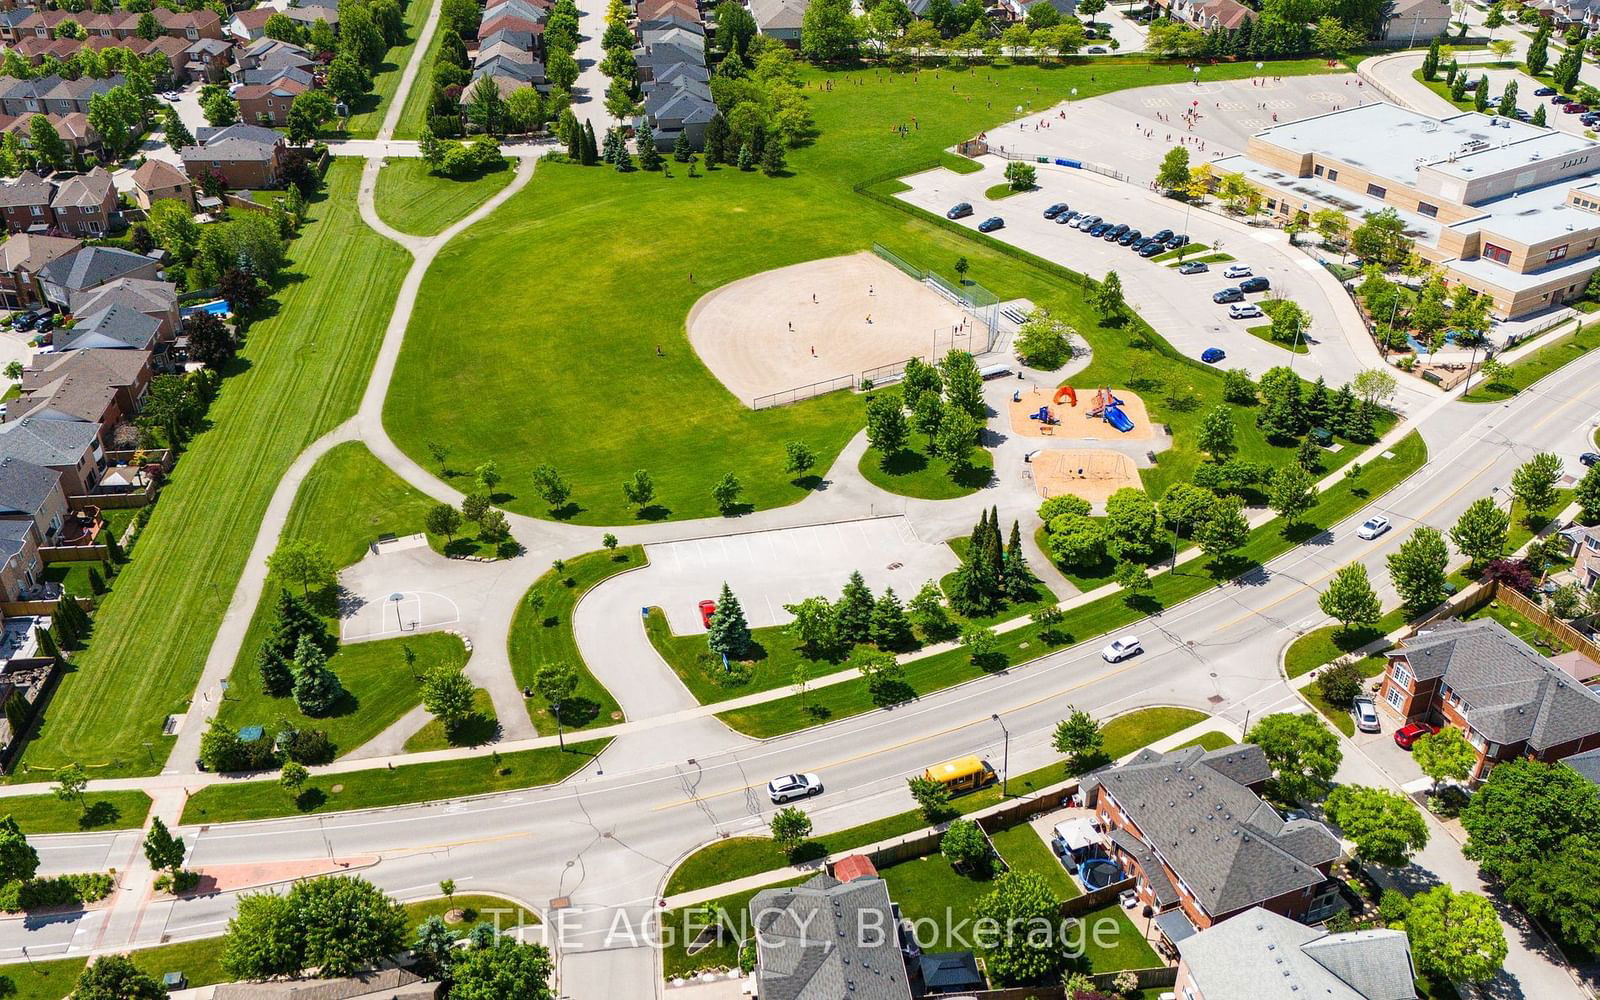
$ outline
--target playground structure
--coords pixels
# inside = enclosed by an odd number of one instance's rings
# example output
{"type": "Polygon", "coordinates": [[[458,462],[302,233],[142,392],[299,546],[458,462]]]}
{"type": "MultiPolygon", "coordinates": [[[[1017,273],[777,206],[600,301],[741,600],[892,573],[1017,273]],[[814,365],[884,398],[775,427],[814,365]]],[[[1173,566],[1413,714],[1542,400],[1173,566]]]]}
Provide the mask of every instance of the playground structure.
{"type": "Polygon", "coordinates": [[[1068,385],[1052,390],[1046,387],[1018,390],[1012,394],[1009,405],[1010,429],[1017,436],[1124,441],[1152,439],[1157,435],[1140,398],[1135,394],[1123,391],[1118,396],[1106,387],[1081,392],[1068,385]],[[1081,394],[1085,407],[1076,407],[1081,394]],[[1069,407],[1073,413],[1082,419],[1069,418],[1069,407]]]}
{"type": "Polygon", "coordinates": [[[1032,466],[1036,492],[1043,498],[1071,494],[1095,504],[1102,503],[1118,490],[1128,487],[1143,489],[1136,464],[1132,458],[1119,452],[1101,449],[1061,449],[1040,451],[1033,457],[1032,466]]]}

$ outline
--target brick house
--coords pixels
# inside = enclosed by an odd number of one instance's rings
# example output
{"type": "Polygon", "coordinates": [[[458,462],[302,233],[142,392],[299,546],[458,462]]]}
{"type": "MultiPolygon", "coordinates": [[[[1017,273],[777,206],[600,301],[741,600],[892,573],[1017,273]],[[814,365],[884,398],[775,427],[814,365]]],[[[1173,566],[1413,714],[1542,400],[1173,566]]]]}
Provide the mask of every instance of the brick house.
{"type": "MultiPolygon", "coordinates": [[[[43,580],[43,565],[30,524],[24,521],[0,520],[0,600],[11,601],[19,600],[43,580]]],[[[0,667],[0,696],[8,700],[14,688],[7,683],[9,670],[0,667]]],[[[0,734],[0,753],[9,747],[9,720],[0,734]]]]}
{"type": "Polygon", "coordinates": [[[1091,773],[1082,783],[1084,802],[1109,840],[1109,856],[1135,884],[1140,901],[1162,914],[1177,910],[1193,928],[1204,929],[1255,906],[1307,923],[1324,919],[1338,907],[1337,887],[1327,874],[1342,852],[1338,841],[1323,823],[1305,819],[1287,821],[1257,793],[1271,772],[1263,752],[1255,745],[1243,744],[1208,752],[1196,746],[1163,754],[1146,749],[1128,763],[1091,773]]]}
{"type": "Polygon", "coordinates": [[[192,185],[186,175],[174,165],[163,160],[148,159],[133,174],[132,196],[139,206],[147,210],[157,201],[167,199],[178,200],[192,211],[194,206],[192,185]]]}
{"type": "Polygon", "coordinates": [[[239,106],[241,121],[270,127],[285,125],[287,115],[294,98],[310,89],[307,85],[286,76],[272,83],[241,86],[233,94],[239,106]]]}
{"type": "Polygon", "coordinates": [[[18,177],[8,182],[0,183],[0,208],[8,231],[14,233],[36,230],[41,231],[53,225],[54,219],[50,206],[55,193],[54,186],[48,181],[31,171],[23,171],[18,177]]]}
{"type": "Polygon", "coordinates": [[[108,232],[122,220],[118,195],[110,175],[104,168],[96,166],[88,172],[76,175],[62,181],[57,185],[51,204],[57,228],[71,235],[86,236],[100,235],[108,232]]]}
{"type": "Polygon", "coordinates": [[[1569,556],[1574,559],[1574,572],[1583,589],[1592,590],[1600,583],[1600,527],[1574,525],[1560,533],[1570,541],[1569,556]]]}
{"type": "Polygon", "coordinates": [[[176,293],[176,286],[169,282],[140,277],[119,277],[95,287],[71,293],[68,304],[70,312],[76,316],[87,317],[100,313],[113,305],[121,305],[143,314],[157,322],[157,344],[166,344],[175,337],[180,325],[180,313],[176,293]]]}
{"type": "Polygon", "coordinates": [[[26,308],[44,302],[44,294],[36,276],[40,270],[56,259],[74,253],[83,246],[82,240],[76,239],[21,233],[12,236],[0,245],[0,306],[13,310],[26,308]]]}
{"type": "MultiPolygon", "coordinates": [[[[23,371],[21,387],[25,396],[45,390],[62,379],[72,377],[106,386],[113,390],[116,409],[122,418],[126,419],[140,410],[154,372],[150,351],[90,348],[62,353],[36,355],[33,363],[23,371]]],[[[108,434],[112,427],[101,428],[108,434]]],[[[55,463],[37,462],[54,467],[55,463]]]]}
{"type": "Polygon", "coordinates": [[[0,424],[0,457],[13,457],[60,473],[62,486],[69,496],[86,495],[93,489],[106,467],[106,457],[95,425],[79,421],[50,420],[33,417],[25,417],[0,424]]]}
{"type": "Polygon", "coordinates": [[[32,525],[31,538],[37,546],[48,546],[56,544],[69,513],[66,494],[62,487],[60,474],[52,470],[17,458],[0,457],[0,520],[22,521],[32,525]]]}
{"type": "Polygon", "coordinates": [[[89,246],[51,261],[37,273],[47,302],[65,311],[77,294],[101,287],[121,278],[155,279],[162,268],[157,260],[129,251],[113,247],[89,246]]]}
{"type": "Polygon", "coordinates": [[[1480,781],[1497,762],[1527,756],[1548,763],[1600,746],[1600,694],[1578,682],[1494,620],[1446,621],[1428,627],[1390,652],[1377,700],[1387,712],[1406,721],[1426,721],[1460,728],[1479,754],[1470,779],[1480,781]]]}
{"type": "Polygon", "coordinates": [[[255,125],[241,123],[220,128],[200,128],[197,133],[198,145],[183,148],[180,154],[186,171],[192,179],[206,173],[218,175],[229,188],[238,189],[270,188],[279,185],[283,160],[287,150],[287,141],[283,134],[255,125]]]}

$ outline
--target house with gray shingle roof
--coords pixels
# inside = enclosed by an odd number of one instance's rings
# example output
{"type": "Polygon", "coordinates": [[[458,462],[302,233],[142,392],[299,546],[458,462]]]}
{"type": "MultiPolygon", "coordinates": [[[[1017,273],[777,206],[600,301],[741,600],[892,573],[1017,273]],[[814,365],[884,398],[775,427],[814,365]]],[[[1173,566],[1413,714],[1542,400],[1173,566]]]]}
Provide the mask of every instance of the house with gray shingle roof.
{"type": "Polygon", "coordinates": [[[799,45],[803,19],[810,0],[751,0],[749,6],[759,31],[763,34],[792,45],[799,45]]]}
{"type": "Polygon", "coordinates": [[[68,506],[60,474],[51,469],[16,458],[0,457],[0,520],[16,520],[32,523],[35,544],[46,546],[55,544],[68,513],[68,506]]]}
{"type": "Polygon", "coordinates": [[[63,488],[71,496],[85,495],[93,489],[105,467],[105,459],[97,425],[79,421],[51,420],[30,416],[12,418],[8,415],[6,422],[0,424],[0,457],[12,457],[54,470],[61,475],[63,488]]]}
{"type": "Polygon", "coordinates": [[[33,229],[42,229],[51,226],[54,222],[50,206],[55,193],[54,185],[33,171],[23,171],[17,178],[0,183],[0,210],[4,215],[6,227],[11,232],[23,232],[33,229]]]}
{"type": "Polygon", "coordinates": [[[647,88],[643,107],[643,117],[648,120],[659,148],[671,149],[681,134],[686,134],[695,149],[702,148],[706,126],[717,112],[709,86],[690,77],[678,77],[675,83],[647,88]]]}
{"type": "Polygon", "coordinates": [[[1286,820],[1256,792],[1271,772],[1261,748],[1244,743],[1210,752],[1196,746],[1163,754],[1146,749],[1127,763],[1093,772],[1082,781],[1084,801],[1109,836],[1112,858],[1134,882],[1141,901],[1159,912],[1179,910],[1193,927],[1205,928],[1257,905],[1299,920],[1322,920],[1337,908],[1337,887],[1326,875],[1341,853],[1339,842],[1323,824],[1312,820],[1286,820]]]}
{"type": "Polygon", "coordinates": [[[1309,1000],[1416,1000],[1416,973],[1406,934],[1399,929],[1377,929],[1331,934],[1321,927],[1310,927],[1262,908],[1252,908],[1225,922],[1184,939],[1177,945],[1181,956],[1174,993],[1188,1000],[1309,1000]]]}
{"type": "Polygon", "coordinates": [[[90,349],[153,351],[157,346],[160,329],[160,322],[138,310],[122,304],[112,304],[96,312],[82,316],[75,328],[56,330],[54,338],[58,351],[78,351],[90,349]]]}
{"type": "Polygon", "coordinates": [[[39,279],[48,302],[64,310],[69,307],[73,294],[101,287],[120,278],[134,278],[155,279],[160,271],[160,263],[149,257],[119,248],[99,246],[86,246],[74,253],[54,260],[39,271],[39,279]]]}
{"type": "Polygon", "coordinates": [[[886,882],[878,878],[858,878],[844,884],[824,873],[799,886],[759,891],[751,900],[748,909],[757,942],[756,975],[758,994],[763,1000],[909,1000],[913,997],[886,882]]]}
{"type": "Polygon", "coordinates": [[[104,168],[97,166],[87,172],[64,179],[57,185],[51,204],[58,228],[72,235],[93,236],[105,233],[120,223],[121,215],[118,195],[110,175],[104,168]]]}
{"type": "Polygon", "coordinates": [[[75,252],[83,246],[82,240],[23,233],[10,236],[0,247],[0,306],[13,309],[27,308],[43,302],[43,293],[37,281],[37,274],[46,265],[59,258],[75,252]]]}
{"type": "Polygon", "coordinates": [[[276,186],[279,182],[281,164],[287,148],[287,142],[284,134],[260,126],[241,123],[218,128],[201,128],[196,131],[197,145],[185,147],[179,152],[186,172],[193,179],[207,174],[219,175],[230,188],[256,189],[276,186]]]}
{"type": "Polygon", "coordinates": [[[1600,694],[1579,681],[1492,619],[1468,621],[1451,620],[1431,625],[1389,652],[1378,700],[1387,712],[1407,721],[1424,721],[1460,728],[1479,754],[1470,779],[1480,781],[1497,762],[1527,756],[1549,764],[1600,746],[1600,694]]]}
{"type": "Polygon", "coordinates": [[[70,311],[76,316],[90,316],[112,305],[123,305],[145,314],[158,322],[160,329],[158,339],[163,342],[169,341],[176,335],[180,322],[180,309],[177,301],[176,286],[169,282],[138,278],[119,278],[94,288],[72,294],[70,298],[70,311]]]}

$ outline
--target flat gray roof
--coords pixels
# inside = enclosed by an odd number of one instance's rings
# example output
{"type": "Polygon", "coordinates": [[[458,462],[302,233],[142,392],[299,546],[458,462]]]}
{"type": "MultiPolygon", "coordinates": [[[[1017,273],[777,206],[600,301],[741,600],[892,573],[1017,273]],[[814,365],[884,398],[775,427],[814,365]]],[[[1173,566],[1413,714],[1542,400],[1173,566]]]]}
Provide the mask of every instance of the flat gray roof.
{"type": "Polygon", "coordinates": [[[1596,147],[1596,142],[1558,130],[1541,128],[1515,120],[1471,112],[1439,118],[1380,102],[1344,109],[1272,126],[1255,134],[1263,140],[1297,152],[1322,154],[1406,184],[1416,184],[1419,162],[1462,178],[1491,174],[1533,160],[1549,160],[1596,147]]]}

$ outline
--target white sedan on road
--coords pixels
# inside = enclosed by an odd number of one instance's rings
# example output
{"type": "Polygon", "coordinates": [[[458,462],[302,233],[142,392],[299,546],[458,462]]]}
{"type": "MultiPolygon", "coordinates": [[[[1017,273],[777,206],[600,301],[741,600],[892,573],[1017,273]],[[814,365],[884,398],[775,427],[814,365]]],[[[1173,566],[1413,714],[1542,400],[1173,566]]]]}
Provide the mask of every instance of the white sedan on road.
{"type": "Polygon", "coordinates": [[[769,782],[767,787],[771,801],[775,804],[781,804],[794,799],[814,796],[823,792],[823,783],[816,773],[797,773],[778,777],[769,782]]]}
{"type": "Polygon", "coordinates": [[[1105,647],[1101,653],[1103,659],[1108,662],[1116,663],[1143,652],[1141,641],[1136,635],[1126,635],[1115,640],[1105,647]]]}
{"type": "Polygon", "coordinates": [[[1366,520],[1358,529],[1357,533],[1360,538],[1366,540],[1375,539],[1390,530],[1391,524],[1387,518],[1380,516],[1373,516],[1366,520]]]}

